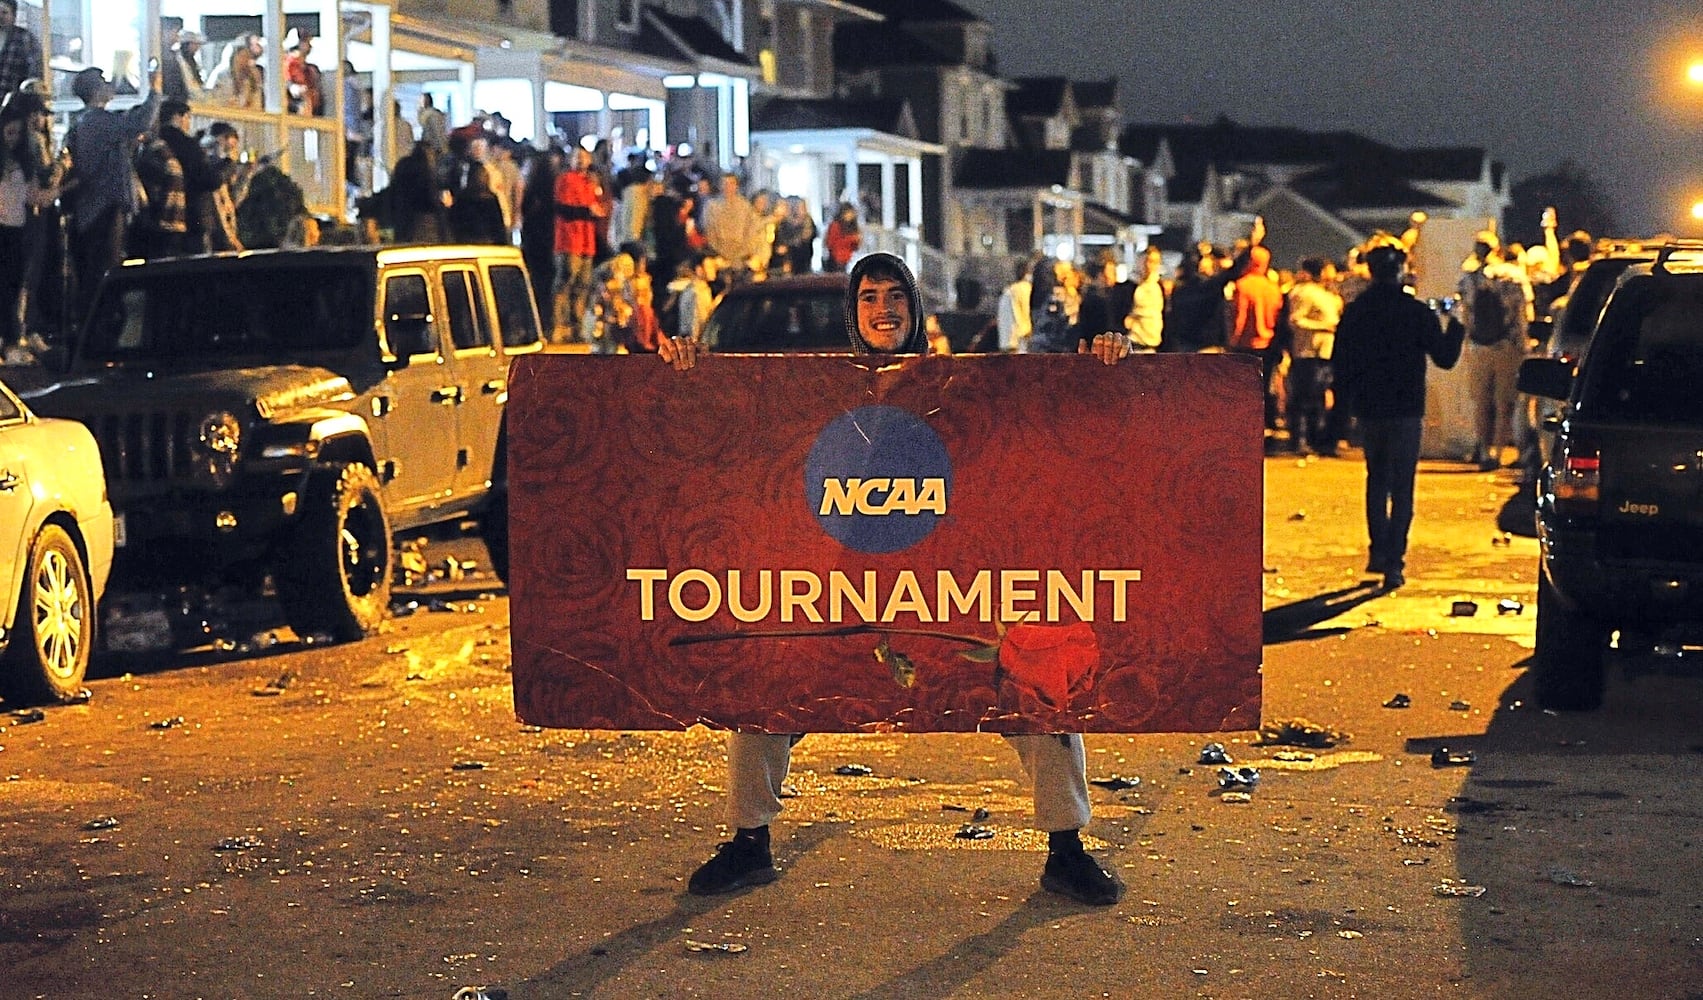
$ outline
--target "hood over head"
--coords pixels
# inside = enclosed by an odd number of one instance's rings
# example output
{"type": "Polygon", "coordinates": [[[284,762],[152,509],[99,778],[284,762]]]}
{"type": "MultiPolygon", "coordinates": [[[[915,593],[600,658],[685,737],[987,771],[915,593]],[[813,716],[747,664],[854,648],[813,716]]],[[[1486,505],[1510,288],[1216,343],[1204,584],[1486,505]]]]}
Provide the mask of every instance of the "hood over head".
{"type": "Polygon", "coordinates": [[[903,259],[890,253],[876,252],[860,258],[850,272],[843,313],[848,338],[855,352],[861,354],[883,353],[904,354],[928,354],[928,341],[925,333],[921,298],[915,277],[903,259]],[[856,298],[862,279],[872,271],[878,276],[897,278],[907,291],[911,305],[911,327],[896,350],[889,352],[876,352],[858,332],[856,298]]]}

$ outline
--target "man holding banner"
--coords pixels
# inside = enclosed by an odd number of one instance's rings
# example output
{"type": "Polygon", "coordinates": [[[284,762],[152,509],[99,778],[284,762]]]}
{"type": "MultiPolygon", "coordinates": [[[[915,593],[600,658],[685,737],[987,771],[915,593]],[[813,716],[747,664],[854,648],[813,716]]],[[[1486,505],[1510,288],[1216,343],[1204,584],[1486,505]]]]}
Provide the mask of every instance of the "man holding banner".
{"type": "MultiPolygon", "coordinates": [[[[1111,905],[1121,899],[1124,884],[1086,852],[1079,833],[1091,818],[1083,737],[1080,733],[1007,735],[1034,787],[1035,827],[1048,833],[1049,851],[1041,879],[1042,888],[1090,905],[1111,905]]],[[[771,882],[780,877],[770,850],[769,824],[781,810],[780,794],[790,768],[791,750],[802,735],[734,731],[729,734],[728,818],[736,834],[691,876],[688,888],[695,895],[714,895],[771,882]]],[[[928,349],[917,283],[903,259],[877,252],[860,259],[850,274],[844,316],[848,338],[857,354],[925,355],[928,349]]],[[[1079,353],[1091,354],[1112,366],[1132,352],[1128,337],[1109,331],[1079,345],[1079,353]]],[[[659,355],[681,372],[694,367],[703,346],[691,338],[672,337],[659,341],[659,355]]]]}

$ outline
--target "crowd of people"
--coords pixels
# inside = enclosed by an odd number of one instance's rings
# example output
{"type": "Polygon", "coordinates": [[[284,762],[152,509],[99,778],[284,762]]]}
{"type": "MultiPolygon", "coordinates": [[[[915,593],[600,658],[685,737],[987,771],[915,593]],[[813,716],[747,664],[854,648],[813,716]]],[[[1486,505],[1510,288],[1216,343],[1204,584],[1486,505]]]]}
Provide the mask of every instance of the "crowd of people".
{"type": "Polygon", "coordinates": [[[21,344],[29,332],[52,334],[84,312],[102,274],[125,259],[244,249],[237,214],[260,170],[275,169],[244,154],[239,130],[224,121],[191,133],[189,104],[166,95],[165,71],[157,69],[143,84],[140,101],[122,111],[109,108],[119,88],[100,68],[89,67],[73,75],[70,92],[84,104],[59,143],[55,141],[48,89],[39,78],[25,78],[0,98],[0,339],[7,345],[21,344]]]}
{"type": "Polygon", "coordinates": [[[391,170],[389,185],[364,202],[362,216],[372,241],[516,243],[527,259],[537,305],[555,343],[583,343],[596,353],[655,351],[659,335],[700,335],[715,297],[730,287],[775,276],[845,269],[861,245],[857,208],[845,204],[823,228],[804,199],[761,190],[746,194],[739,174],[704,169],[686,143],[663,154],[644,149],[629,150],[618,167],[614,147],[606,138],[539,149],[508,136],[500,115],[478,112],[469,123],[450,129],[429,94],[421,95],[412,145],[391,170]]]}
{"type": "MultiPolygon", "coordinates": [[[[1267,385],[1267,430],[1273,447],[1303,455],[1334,455],[1350,436],[1348,410],[1339,407],[1332,362],[1336,331],[1345,307],[1373,283],[1366,255],[1378,247],[1399,247],[1410,261],[1403,277],[1410,289],[1417,276],[1410,262],[1427,218],[1418,212],[1400,235],[1380,233],[1347,251],[1342,261],[1315,256],[1299,260],[1292,269],[1277,269],[1264,242],[1264,220],[1256,220],[1250,236],[1229,248],[1202,243],[1186,251],[1173,269],[1157,247],[1150,247],[1127,277],[1109,250],[1082,266],[1037,253],[1020,265],[1002,293],[986,335],[972,342],[977,349],[1037,353],[1064,351],[1107,330],[1126,333],[1135,351],[1244,353],[1260,358],[1267,385]]],[[[1590,235],[1581,231],[1559,239],[1553,210],[1543,217],[1544,243],[1502,245],[1493,231],[1479,232],[1472,254],[1462,262],[1456,295],[1431,303],[1443,323],[1452,315],[1466,331],[1465,376],[1470,386],[1476,442],[1469,459],[1488,471],[1527,458],[1532,450],[1528,422],[1520,419],[1515,383],[1519,364],[1540,342],[1570,283],[1595,251],[1590,235]]]]}

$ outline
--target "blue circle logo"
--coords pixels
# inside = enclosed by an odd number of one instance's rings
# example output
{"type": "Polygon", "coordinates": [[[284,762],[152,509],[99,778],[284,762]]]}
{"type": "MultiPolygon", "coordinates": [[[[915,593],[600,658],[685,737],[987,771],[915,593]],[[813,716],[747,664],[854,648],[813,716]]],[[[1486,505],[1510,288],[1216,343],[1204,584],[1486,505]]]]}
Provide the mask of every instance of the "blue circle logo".
{"type": "Polygon", "coordinates": [[[848,548],[867,553],[889,553],[906,549],[927,537],[946,513],[953,472],[947,450],[935,431],[915,415],[890,405],[858,408],[835,419],[818,435],[805,463],[805,497],[823,530],[848,548]]]}

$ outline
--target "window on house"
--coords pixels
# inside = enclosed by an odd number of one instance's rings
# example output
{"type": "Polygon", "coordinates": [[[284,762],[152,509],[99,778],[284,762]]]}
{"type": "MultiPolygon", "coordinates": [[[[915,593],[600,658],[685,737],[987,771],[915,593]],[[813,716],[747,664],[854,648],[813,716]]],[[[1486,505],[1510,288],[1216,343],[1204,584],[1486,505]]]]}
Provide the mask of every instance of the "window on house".
{"type": "Polygon", "coordinates": [[[640,12],[642,6],[640,0],[617,0],[617,27],[623,31],[634,32],[639,29],[640,12]]]}

